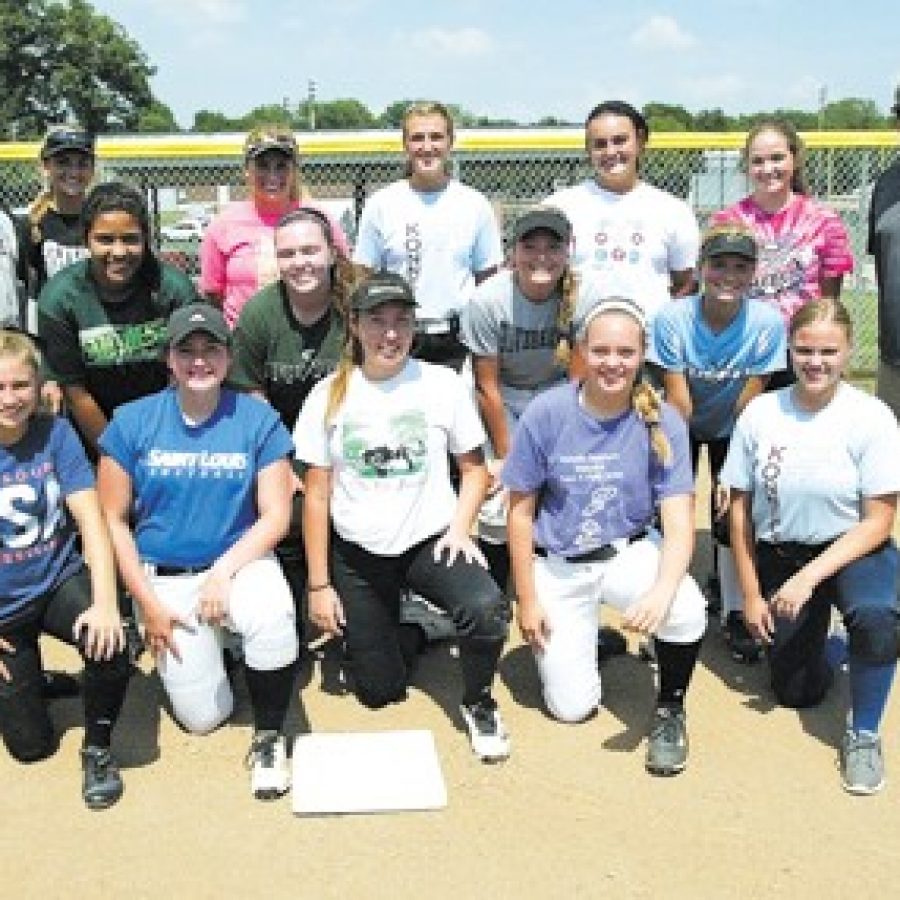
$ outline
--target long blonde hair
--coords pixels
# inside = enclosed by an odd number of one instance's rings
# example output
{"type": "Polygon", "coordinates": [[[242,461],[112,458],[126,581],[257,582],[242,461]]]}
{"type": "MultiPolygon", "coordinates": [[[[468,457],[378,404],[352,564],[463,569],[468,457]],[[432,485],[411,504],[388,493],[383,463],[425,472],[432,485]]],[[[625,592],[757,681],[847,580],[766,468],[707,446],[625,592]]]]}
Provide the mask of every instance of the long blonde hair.
{"type": "Polygon", "coordinates": [[[325,413],[325,422],[328,426],[335,418],[346,397],[350,379],[354,369],[363,363],[363,354],[361,344],[352,331],[350,322],[358,323],[358,312],[350,311],[345,318],[345,333],[344,344],[341,357],[335,370],[329,390],[325,413]]]}

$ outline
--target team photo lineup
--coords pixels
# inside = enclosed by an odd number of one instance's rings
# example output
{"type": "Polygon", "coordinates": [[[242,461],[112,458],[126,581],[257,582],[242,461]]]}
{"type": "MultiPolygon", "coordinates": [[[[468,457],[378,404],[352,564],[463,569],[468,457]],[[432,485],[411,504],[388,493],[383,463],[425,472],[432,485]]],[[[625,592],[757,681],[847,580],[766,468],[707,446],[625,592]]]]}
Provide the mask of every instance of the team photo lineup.
{"type": "MultiPolygon", "coordinates": [[[[292,730],[287,719],[311,645],[332,647],[354,700],[373,711],[404,701],[421,655],[436,641],[455,644],[455,711],[476,760],[494,764],[530,749],[509,732],[493,688],[514,628],[529,648],[546,715],[568,725],[588,721],[604,707],[604,663],[634,644],[654,674],[642,763],[651,776],[676,776],[689,764],[689,691],[704,639],[722,641],[737,664],[764,667],[773,702],[797,710],[821,704],[839,672],[846,672],[849,700],[838,755],[840,785],[851,795],[877,795],[887,783],[880,733],[900,650],[898,551],[892,538],[900,484],[900,161],[878,177],[869,206],[867,247],[877,279],[880,359],[875,395],[848,381],[855,325],[841,297],[842,281],[858,267],[842,217],[807,192],[803,142],[792,124],[773,115],[750,128],[741,153],[751,193],[714,213],[702,232],[689,203],[645,181],[641,165],[651,133],[645,115],[625,100],[604,100],[585,116],[584,146],[591,173],[500,223],[488,197],[453,176],[454,120],[437,100],[410,104],[401,123],[404,176],[367,195],[353,241],[303,182],[295,133],[277,123],[253,128],[242,145],[247,198],[223,204],[202,233],[196,279],[159,251],[146,191],[98,177],[96,135],[72,122],[47,129],[37,159],[45,187],[21,216],[0,210],[0,728],[10,758],[29,765],[55,754],[61,738],[49,712],[57,700],[80,696],[83,707],[80,791],[89,810],[117,804],[126,788],[115,754],[116,726],[135,666],[153,664],[172,719],[192,736],[229,726],[238,680],[249,699],[253,727],[248,754],[251,797],[275,801],[291,789],[292,730]],[[696,538],[695,484],[708,468],[713,571],[703,585],[690,572],[696,538]],[[75,647],[82,669],[58,672],[41,660],[47,638],[75,647]],[[603,606],[615,610],[616,628],[601,623],[603,606]]],[[[900,124],[900,87],[891,111],[900,124]]]]}

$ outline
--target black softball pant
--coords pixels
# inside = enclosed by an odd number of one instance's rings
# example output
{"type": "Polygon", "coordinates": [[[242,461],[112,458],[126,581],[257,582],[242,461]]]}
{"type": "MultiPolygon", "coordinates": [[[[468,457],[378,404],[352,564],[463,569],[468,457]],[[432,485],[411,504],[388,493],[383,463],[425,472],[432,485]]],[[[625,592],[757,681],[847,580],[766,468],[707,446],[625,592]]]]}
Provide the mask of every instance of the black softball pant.
{"type": "Polygon", "coordinates": [[[14,652],[0,650],[0,657],[12,677],[8,682],[0,676],[0,732],[10,755],[22,763],[36,761],[54,754],[58,742],[42,692],[43,674],[38,641],[42,632],[78,648],[84,661],[83,694],[86,745],[108,746],[110,732],[119,714],[127,687],[130,669],[127,652],[120,651],[107,661],[95,661],[85,656],[84,647],[73,635],[73,626],[78,616],[91,605],[91,586],[87,569],[83,568],[35,602],[33,614],[26,619],[7,626],[0,623],[0,634],[14,647],[14,652]]]}
{"type": "Polygon", "coordinates": [[[334,586],[342,601],[346,620],[345,637],[348,670],[352,677],[357,698],[367,707],[378,708],[405,698],[409,672],[400,641],[400,600],[403,589],[408,588],[446,611],[456,626],[459,638],[460,661],[464,685],[463,703],[470,704],[489,694],[501,652],[508,633],[509,611],[505,596],[486,570],[476,563],[468,563],[461,554],[449,568],[445,558],[435,562],[433,554],[437,536],[420,543],[398,556],[379,556],[332,533],[331,563],[334,586]]]}

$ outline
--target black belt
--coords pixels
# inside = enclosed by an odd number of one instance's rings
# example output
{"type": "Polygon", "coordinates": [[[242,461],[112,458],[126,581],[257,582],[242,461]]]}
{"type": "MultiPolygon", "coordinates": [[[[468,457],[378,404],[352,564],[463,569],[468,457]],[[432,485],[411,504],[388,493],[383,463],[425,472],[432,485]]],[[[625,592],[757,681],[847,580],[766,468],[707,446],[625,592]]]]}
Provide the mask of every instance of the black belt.
{"type": "MultiPolygon", "coordinates": [[[[567,563],[586,563],[607,561],[617,556],[618,550],[614,544],[606,544],[584,553],[562,557],[567,563]]],[[[647,529],[642,530],[626,538],[626,544],[630,544],[647,536],[647,529]]],[[[535,555],[546,558],[549,554],[545,548],[536,546],[534,550],[535,555]]]]}
{"type": "Polygon", "coordinates": [[[194,575],[206,572],[212,567],[210,565],[194,567],[159,565],[154,565],[155,574],[162,576],[194,575]]]}

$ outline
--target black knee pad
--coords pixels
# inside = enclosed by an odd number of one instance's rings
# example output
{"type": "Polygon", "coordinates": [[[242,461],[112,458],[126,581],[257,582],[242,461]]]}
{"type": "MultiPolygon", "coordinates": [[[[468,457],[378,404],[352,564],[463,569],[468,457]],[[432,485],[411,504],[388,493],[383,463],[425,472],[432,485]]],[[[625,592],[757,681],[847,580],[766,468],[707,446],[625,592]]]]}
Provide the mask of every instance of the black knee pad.
{"type": "Polygon", "coordinates": [[[824,664],[818,672],[808,668],[793,671],[792,673],[779,675],[773,668],[771,682],[773,692],[779,705],[789,708],[800,709],[818,705],[824,698],[833,680],[833,672],[824,664]]]}
{"type": "Polygon", "coordinates": [[[19,762],[27,763],[42,760],[54,754],[58,744],[58,739],[52,727],[43,697],[41,683],[14,683],[4,686],[0,694],[0,724],[3,740],[11,756],[19,762]]]}
{"type": "Polygon", "coordinates": [[[85,656],[83,648],[79,642],[79,649],[85,664],[85,678],[106,682],[117,682],[130,679],[131,669],[129,654],[125,651],[116,652],[109,660],[94,660],[85,656]]]}
{"type": "Polygon", "coordinates": [[[853,657],[870,664],[881,665],[896,661],[900,647],[900,623],[896,609],[877,607],[860,607],[852,612],[847,619],[848,642],[849,654],[853,657]]]}

